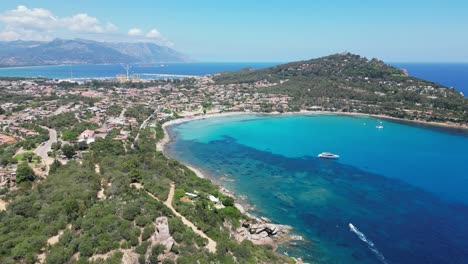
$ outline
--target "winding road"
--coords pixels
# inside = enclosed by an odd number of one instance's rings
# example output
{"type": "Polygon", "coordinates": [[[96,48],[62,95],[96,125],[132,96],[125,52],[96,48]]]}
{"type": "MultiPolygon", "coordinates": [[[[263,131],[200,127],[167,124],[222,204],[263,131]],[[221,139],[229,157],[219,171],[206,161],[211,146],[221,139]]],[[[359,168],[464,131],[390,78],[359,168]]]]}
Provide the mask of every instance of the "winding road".
{"type": "Polygon", "coordinates": [[[46,166],[46,170],[48,173],[49,167],[54,161],[54,159],[48,156],[47,152],[51,151],[51,147],[53,143],[57,142],[57,134],[56,130],[47,128],[49,132],[49,140],[42,143],[34,150],[34,153],[41,157],[43,162],[46,166]]]}

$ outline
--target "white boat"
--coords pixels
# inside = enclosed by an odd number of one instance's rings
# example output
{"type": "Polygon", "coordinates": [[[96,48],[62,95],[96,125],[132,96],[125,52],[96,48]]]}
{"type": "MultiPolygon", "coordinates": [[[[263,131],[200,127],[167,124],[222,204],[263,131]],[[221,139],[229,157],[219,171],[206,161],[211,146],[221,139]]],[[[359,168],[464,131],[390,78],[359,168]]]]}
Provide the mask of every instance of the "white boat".
{"type": "Polygon", "coordinates": [[[377,129],[381,129],[385,128],[381,125],[376,126],[377,129]]]}
{"type": "Polygon", "coordinates": [[[332,159],[337,159],[341,156],[328,152],[323,152],[318,155],[319,158],[332,159]]]}

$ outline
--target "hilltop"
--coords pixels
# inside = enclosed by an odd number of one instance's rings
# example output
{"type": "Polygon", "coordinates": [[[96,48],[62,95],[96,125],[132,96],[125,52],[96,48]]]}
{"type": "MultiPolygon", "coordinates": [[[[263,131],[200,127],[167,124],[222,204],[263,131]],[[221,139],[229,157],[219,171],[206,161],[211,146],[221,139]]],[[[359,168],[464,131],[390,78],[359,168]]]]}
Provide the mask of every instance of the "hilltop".
{"type": "Polygon", "coordinates": [[[370,59],[349,53],[342,53],[305,61],[294,62],[260,70],[246,69],[236,72],[225,72],[214,77],[216,83],[225,85],[240,84],[255,87],[258,92],[269,94],[284,94],[293,98],[289,102],[288,109],[272,109],[279,111],[320,110],[343,112],[355,112],[371,114],[379,114],[401,118],[443,122],[468,123],[468,99],[454,89],[433,82],[420,79],[409,76],[406,71],[389,65],[378,59],[370,59]]]}
{"type": "Polygon", "coordinates": [[[22,41],[0,42],[0,66],[18,66],[41,65],[74,64],[97,64],[120,63],[146,63],[169,62],[182,62],[191,60],[188,57],[170,48],[151,43],[119,43],[103,42],[81,39],[70,40],[58,39],[49,42],[31,41],[22,41]]]}

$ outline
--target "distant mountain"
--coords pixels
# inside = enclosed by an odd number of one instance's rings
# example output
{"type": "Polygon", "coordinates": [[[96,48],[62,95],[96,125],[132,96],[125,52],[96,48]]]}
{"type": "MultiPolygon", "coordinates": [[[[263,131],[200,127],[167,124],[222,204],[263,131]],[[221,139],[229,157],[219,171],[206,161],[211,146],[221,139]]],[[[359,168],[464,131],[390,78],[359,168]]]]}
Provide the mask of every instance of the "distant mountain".
{"type": "Polygon", "coordinates": [[[49,42],[25,41],[0,42],[0,66],[18,66],[41,65],[74,64],[98,64],[121,63],[147,63],[170,62],[182,62],[191,60],[188,57],[170,48],[151,43],[118,43],[102,42],[80,39],[70,40],[56,39],[49,42]]]}
{"type": "Polygon", "coordinates": [[[235,72],[226,72],[213,77],[218,84],[249,84],[257,87],[256,92],[279,94],[287,94],[293,98],[290,104],[291,109],[297,111],[302,109],[335,111],[342,112],[356,112],[372,114],[382,114],[394,117],[432,121],[448,121],[468,124],[468,99],[454,89],[432,82],[409,76],[405,71],[386,64],[382,61],[377,59],[370,59],[349,53],[342,53],[305,61],[294,62],[260,70],[246,69],[235,72]]]}

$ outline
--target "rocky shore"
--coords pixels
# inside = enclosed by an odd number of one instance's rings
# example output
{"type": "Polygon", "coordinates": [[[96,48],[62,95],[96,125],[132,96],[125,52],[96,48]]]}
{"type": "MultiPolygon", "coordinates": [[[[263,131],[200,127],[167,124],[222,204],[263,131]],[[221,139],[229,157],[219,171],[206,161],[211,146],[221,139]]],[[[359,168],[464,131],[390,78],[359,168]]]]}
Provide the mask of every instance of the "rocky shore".
{"type": "Polygon", "coordinates": [[[275,250],[277,247],[277,243],[281,243],[292,240],[291,231],[293,229],[291,226],[278,224],[273,224],[270,220],[263,217],[259,218],[256,217],[251,220],[243,220],[240,227],[233,231],[233,235],[239,243],[246,239],[251,241],[255,244],[260,245],[271,245],[275,250]]]}
{"type": "MultiPolygon", "coordinates": [[[[231,235],[239,242],[246,240],[246,239],[257,245],[271,245],[275,250],[278,248],[278,244],[293,240],[302,240],[302,236],[293,235],[291,234],[293,227],[286,225],[272,223],[267,217],[260,217],[253,215],[248,212],[253,207],[241,201],[245,200],[235,196],[234,193],[221,186],[219,188],[220,192],[235,199],[235,207],[242,213],[247,216],[249,220],[243,220],[240,227],[233,229],[231,227],[231,235]]],[[[170,142],[171,138],[167,130],[169,126],[182,123],[202,119],[206,116],[196,116],[194,117],[187,117],[170,121],[163,124],[163,129],[165,134],[163,139],[157,144],[158,151],[162,151],[166,156],[165,149],[166,144],[170,142]]],[[[209,117],[217,117],[252,114],[256,113],[238,112],[231,112],[227,113],[210,114],[209,117]]],[[[185,165],[190,169],[200,178],[209,178],[200,170],[186,164],[185,165]]],[[[299,258],[296,263],[302,263],[299,258]]]]}

